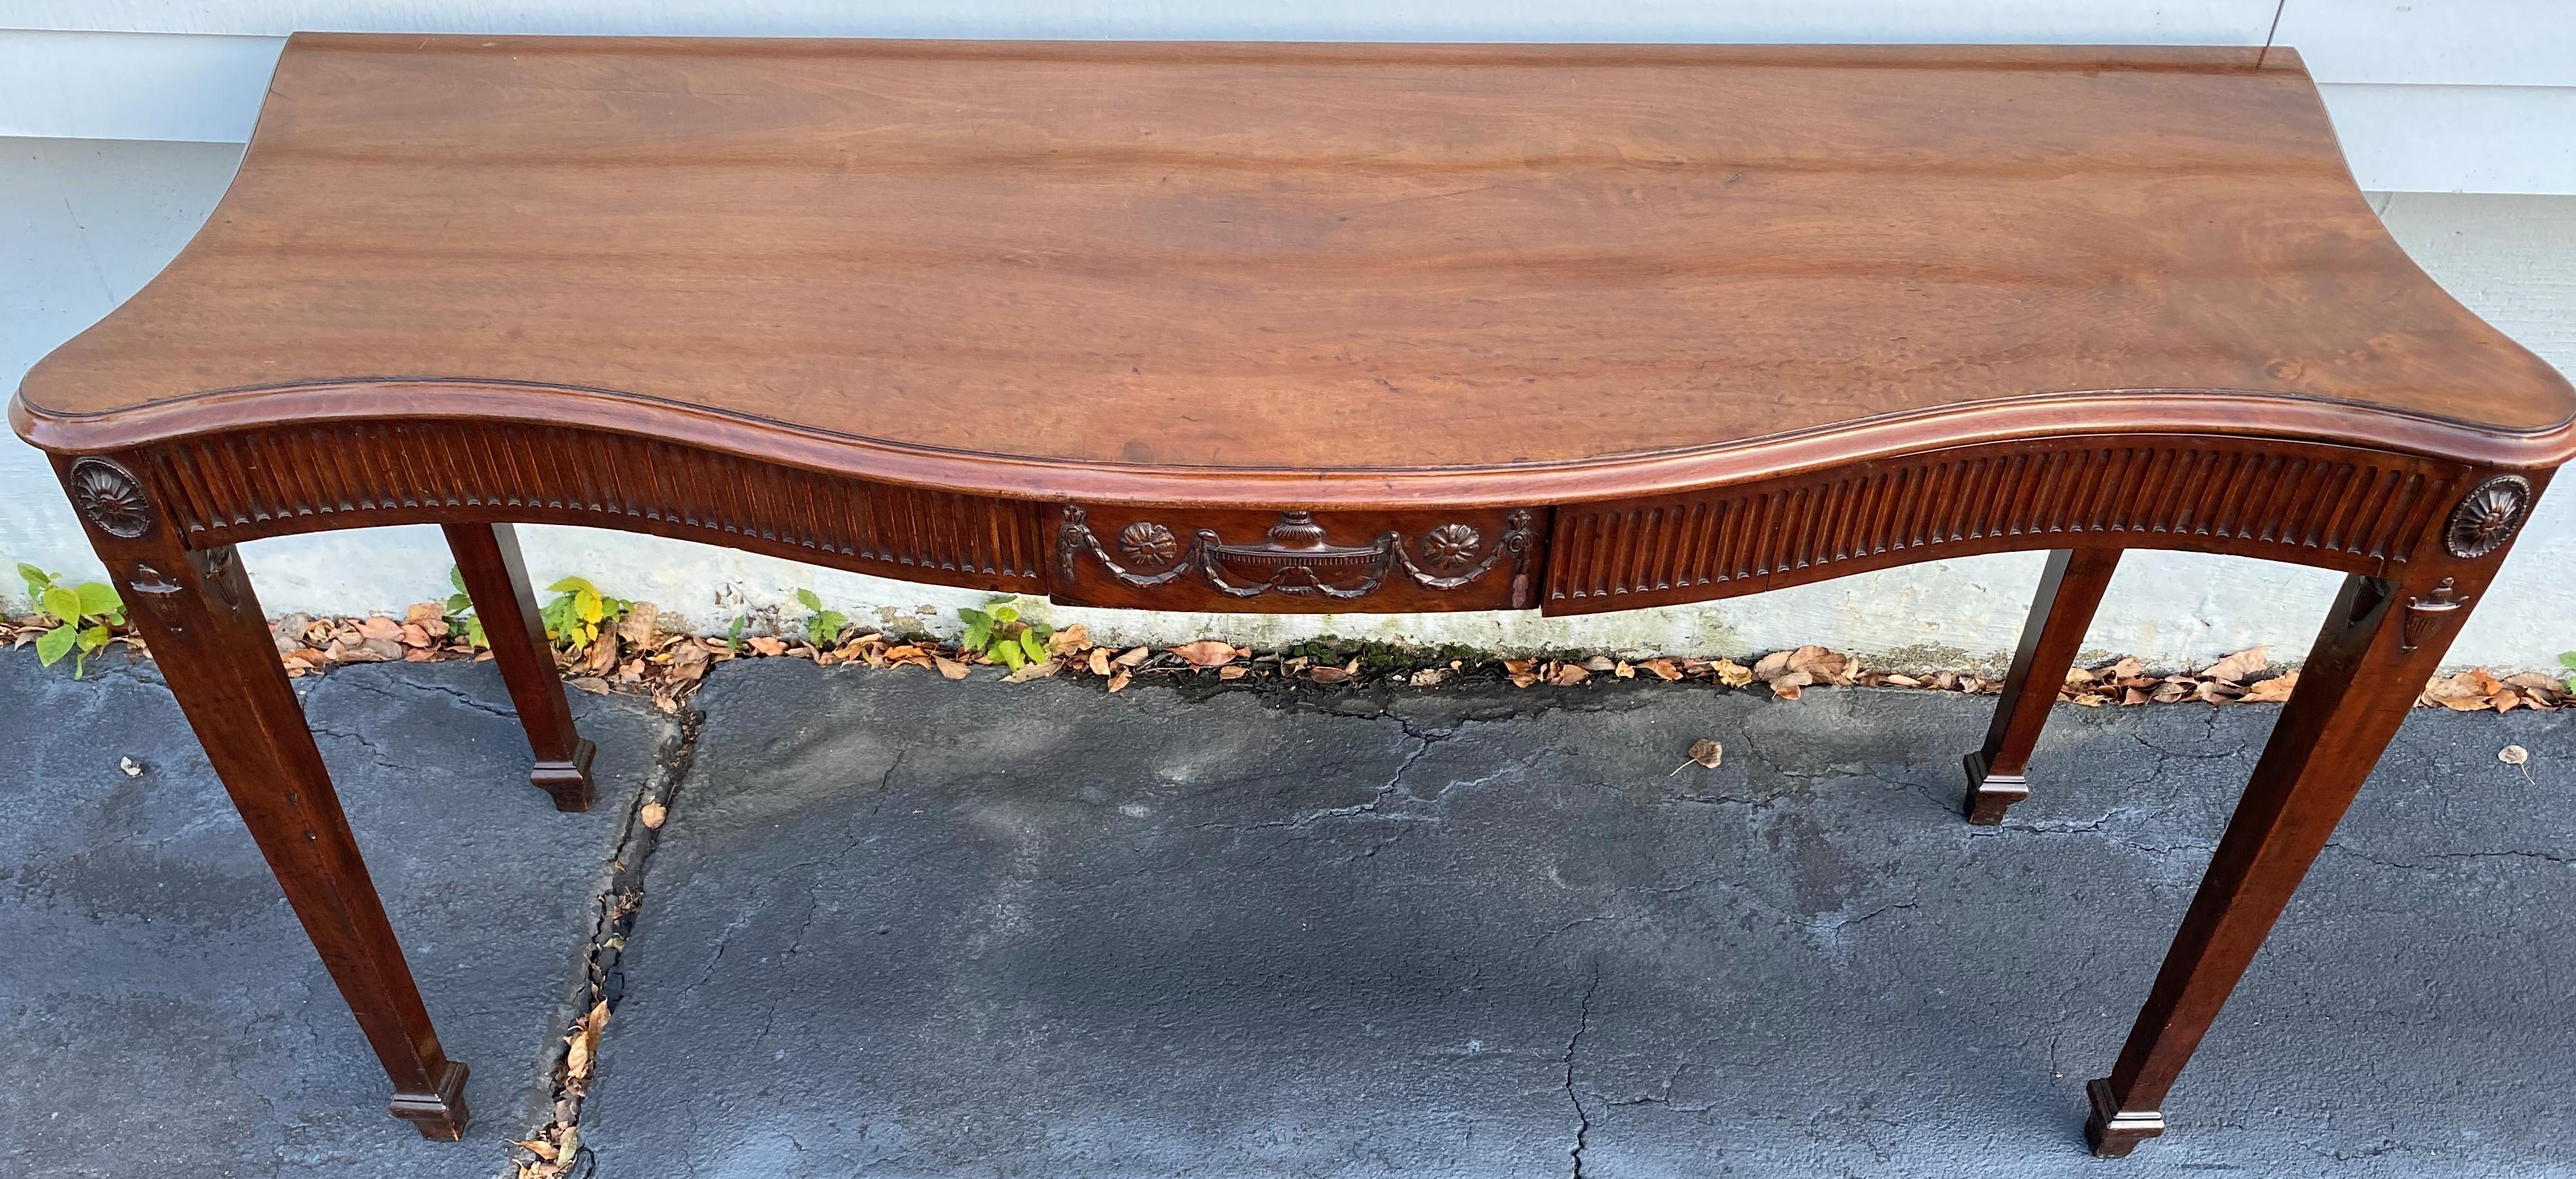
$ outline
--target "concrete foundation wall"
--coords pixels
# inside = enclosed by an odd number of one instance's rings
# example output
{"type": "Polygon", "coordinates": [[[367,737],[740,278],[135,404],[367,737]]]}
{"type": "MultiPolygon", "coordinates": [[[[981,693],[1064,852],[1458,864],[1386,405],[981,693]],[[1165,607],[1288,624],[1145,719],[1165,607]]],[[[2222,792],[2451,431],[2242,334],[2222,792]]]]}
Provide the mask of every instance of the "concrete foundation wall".
{"type": "MultiPolygon", "coordinates": [[[[1937,562],[1707,605],[1553,621],[1528,613],[1270,616],[1189,615],[1053,609],[1057,622],[1085,621],[1104,641],[1164,643],[1213,636],[1264,646],[1320,634],[1499,647],[1740,654],[1813,642],[1898,663],[1990,663],[2013,643],[2042,559],[2031,553],[1937,562]]],[[[0,138],[0,388],[13,388],[26,367],[127,297],[173,256],[212,209],[241,153],[237,144],[0,138]]],[[[521,530],[534,576],[587,575],[612,594],[650,600],[706,629],[719,629],[738,613],[777,610],[803,585],[859,620],[953,632],[955,606],[981,603],[987,595],[847,574],[687,543],[578,528],[530,526],[521,530]]],[[[2563,369],[2576,372],[2576,197],[2398,193],[2374,198],[2392,232],[2433,277],[2474,309],[2563,369]]],[[[2292,658],[2310,642],[2338,577],[2324,572],[2246,560],[2139,551],[2124,562],[2088,643],[2103,653],[2135,654],[2158,666],[2194,663],[2261,642],[2292,658]]],[[[253,542],[242,553],[271,613],[389,610],[447,593],[447,558],[435,529],[418,526],[253,542]]],[[[2453,661],[2500,667],[2546,666],[2576,644],[2576,494],[2564,490],[2544,499],[2514,557],[2452,650],[2453,661]]],[[[101,575],[41,456],[12,438],[0,443],[0,563],[28,561],[81,578],[101,575]]],[[[0,603],[22,610],[14,578],[5,578],[0,603]]]]}

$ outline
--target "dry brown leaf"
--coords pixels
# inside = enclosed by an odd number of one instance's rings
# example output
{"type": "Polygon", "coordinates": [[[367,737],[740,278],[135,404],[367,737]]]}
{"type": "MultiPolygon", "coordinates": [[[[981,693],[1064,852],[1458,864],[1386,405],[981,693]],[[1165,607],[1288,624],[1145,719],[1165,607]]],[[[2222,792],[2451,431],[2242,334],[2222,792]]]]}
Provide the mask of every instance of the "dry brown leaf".
{"type": "Polygon", "coordinates": [[[1121,668],[1111,675],[1106,686],[1107,692],[1114,693],[1119,692],[1128,685],[1131,679],[1131,672],[1125,668],[1121,668]]]}
{"type": "Polygon", "coordinates": [[[402,621],[415,624],[424,624],[430,621],[443,619],[445,611],[442,603],[434,601],[425,601],[411,604],[405,609],[402,621]]]}
{"type": "Polygon", "coordinates": [[[668,655],[670,674],[675,680],[685,683],[695,681],[704,675],[710,664],[710,654],[701,643],[681,643],[673,647],[668,655]]]}
{"type": "Polygon", "coordinates": [[[1228,681],[1242,678],[1249,674],[1249,668],[1241,664],[1230,664],[1219,669],[1219,679],[1228,681]]]}
{"type": "Polygon", "coordinates": [[[1416,671],[1409,676],[1407,682],[1412,686],[1418,688],[1436,686],[1448,677],[1448,669],[1440,668],[1424,668],[1416,671]]]}
{"type": "Polygon", "coordinates": [[[1666,682],[1674,682],[1683,678],[1683,674],[1670,658],[1659,658],[1648,660],[1639,665],[1649,673],[1666,682]]]}
{"type": "Polygon", "coordinates": [[[1922,686],[1922,681],[1913,677],[1900,674],[1890,674],[1885,679],[1885,683],[1901,687],[1914,688],[1922,686]]]}
{"type": "Polygon", "coordinates": [[[1231,644],[1215,640],[1201,640],[1169,648],[1167,652],[1197,667],[1206,668],[1220,667],[1232,661],[1236,656],[1236,649],[1231,644]]]}
{"type": "Polygon", "coordinates": [[[2241,682],[2249,676],[2268,667],[2268,645],[2259,645],[2227,656],[2200,671],[2201,676],[2232,682],[2241,682]]]}
{"type": "Polygon", "coordinates": [[[361,637],[369,639],[398,640],[402,637],[401,623],[393,619],[380,616],[371,616],[356,622],[356,628],[361,637]]]}
{"type": "Polygon", "coordinates": [[[2193,698],[2207,703],[2220,704],[2231,702],[2243,695],[2246,689],[2240,684],[2230,681],[2213,679],[2199,682],[2193,691],[2193,698]]]}
{"type": "Polygon", "coordinates": [[[648,829],[660,829],[667,815],[667,809],[664,804],[658,801],[646,801],[639,810],[638,820],[648,829]]]}
{"type": "Polygon", "coordinates": [[[2255,683],[2241,699],[2245,702],[2277,703],[2287,701],[2290,697],[2299,677],[2299,672],[2294,670],[2278,676],[2255,683]]]}
{"type": "Polygon", "coordinates": [[[1090,651],[1088,657],[1088,669],[1092,675],[1106,676],[1110,674],[1112,665],[1110,652],[1105,648],[1094,647],[1090,651]]]}
{"type": "Polygon", "coordinates": [[[1615,661],[1605,655],[1596,655],[1583,662],[1585,670],[1595,673],[1613,671],[1616,665],[1615,661]]]}
{"type": "Polygon", "coordinates": [[[1716,678],[1725,686],[1738,688],[1746,686],[1755,678],[1751,670],[1727,659],[1721,659],[1714,662],[1711,666],[1716,678]]]}
{"type": "Polygon", "coordinates": [[[1722,764],[1723,749],[1722,744],[1711,738],[1702,738],[1694,741],[1687,751],[1687,760],[1668,774],[1669,777],[1694,764],[1707,768],[1717,768],[1722,764]]]}
{"type": "Polygon", "coordinates": [[[1508,675],[1516,676],[1535,673],[1537,661],[1529,658],[1505,659],[1503,665],[1508,675]]]}
{"type": "Polygon", "coordinates": [[[2072,695],[2071,702],[2079,706],[2091,708],[2099,707],[2107,703],[2109,698],[2105,694],[2094,692],[2081,692],[2072,695]]]}
{"type": "Polygon", "coordinates": [[[582,676],[564,680],[568,687],[595,695],[606,695],[611,693],[611,687],[605,680],[595,676],[582,676]]]}
{"type": "Polygon", "coordinates": [[[368,638],[353,643],[340,639],[334,639],[331,646],[325,650],[326,660],[333,663],[382,662],[401,660],[404,650],[399,643],[391,640],[368,638]]]}
{"type": "Polygon", "coordinates": [[[1801,689],[1815,682],[1812,675],[1803,671],[1788,671],[1770,678],[1766,682],[1777,697],[1792,701],[1801,699],[1801,689]]]}
{"type": "Polygon", "coordinates": [[[1802,645],[1788,654],[1787,663],[1788,670],[1808,674],[1811,683],[1826,684],[1848,682],[1847,678],[1858,668],[1857,661],[1818,645],[1802,645]]]}
{"type": "Polygon", "coordinates": [[[543,1161],[551,1162],[558,1156],[555,1144],[539,1139],[513,1141],[512,1145],[525,1149],[543,1161]]]}
{"type": "Polygon", "coordinates": [[[1585,665],[1568,662],[1556,665],[1548,678],[1551,684],[1561,687],[1569,687],[1585,682],[1590,676],[1591,670],[1585,665]]]}
{"type": "Polygon", "coordinates": [[[756,653],[763,656],[778,656],[786,651],[787,646],[784,640],[773,636],[753,636],[746,639],[746,644],[756,653]]]}
{"type": "Polygon", "coordinates": [[[1041,662],[1026,664],[1005,676],[1003,682],[1016,684],[1054,676],[1060,669],[1061,665],[1057,660],[1050,659],[1041,662]]]}
{"type": "Polygon", "coordinates": [[[1078,653],[1092,646],[1086,624],[1076,623],[1052,634],[1048,641],[1050,649],[1060,655],[1078,653]]]}
{"type": "Polygon", "coordinates": [[[967,679],[971,669],[967,664],[939,655],[933,654],[933,665],[942,677],[953,681],[967,679]]]}
{"type": "Polygon", "coordinates": [[[1791,670],[1790,663],[1792,651],[1775,651],[1760,658],[1751,669],[1752,678],[1768,680],[1787,674],[1791,670]]]}
{"type": "Polygon", "coordinates": [[[2489,695],[2469,672],[2446,676],[2436,676],[2429,679],[2419,698],[2423,701],[2447,706],[2462,711],[2476,710],[2484,707],[2484,700],[2489,695]],[[2454,701],[2472,701],[2466,705],[2454,701]]]}
{"type": "Polygon", "coordinates": [[[584,1079],[590,1075],[595,1059],[596,1050],[604,1027],[610,1016],[609,1005],[604,1000],[597,1003],[581,1021],[577,1029],[570,1038],[566,1061],[567,1078],[584,1079]]]}
{"type": "Polygon", "coordinates": [[[1130,668],[1138,667],[1150,657],[1149,647],[1137,646],[1122,653],[1112,661],[1120,666],[1130,668]]]}
{"type": "Polygon", "coordinates": [[[620,620],[614,632],[628,644],[636,646],[649,645],[655,636],[658,623],[658,607],[650,601],[637,601],[632,603],[626,616],[620,620]]]}
{"type": "Polygon", "coordinates": [[[1535,673],[1525,672],[1510,674],[1509,679],[1516,687],[1525,689],[1534,686],[1540,679],[1535,673]]]}
{"type": "Polygon", "coordinates": [[[1313,682],[1324,684],[1339,684],[1348,682],[1355,677],[1354,671],[1341,667],[1321,665],[1312,668],[1307,674],[1313,682]]]}
{"type": "Polygon", "coordinates": [[[2098,680],[2117,681],[2135,678],[2143,675],[2145,671],[2143,663],[2134,657],[2124,657],[2116,662],[2094,670],[2093,674],[2098,680]]]}
{"type": "Polygon", "coordinates": [[[1615,663],[1612,669],[1616,678],[1625,679],[1631,679],[1635,677],[1636,671],[1635,667],[1623,660],[1615,663]]]}
{"type": "Polygon", "coordinates": [[[2123,688],[2123,698],[2122,702],[2124,706],[2142,705],[2150,702],[2153,698],[2147,690],[2137,687],[2123,688]]]}

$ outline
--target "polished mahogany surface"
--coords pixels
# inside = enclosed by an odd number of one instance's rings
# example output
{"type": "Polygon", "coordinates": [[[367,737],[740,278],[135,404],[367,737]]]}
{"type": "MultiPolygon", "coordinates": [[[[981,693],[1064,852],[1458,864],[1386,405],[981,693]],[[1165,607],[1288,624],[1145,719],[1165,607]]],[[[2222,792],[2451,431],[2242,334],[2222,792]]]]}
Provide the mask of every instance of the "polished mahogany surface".
{"type": "Polygon", "coordinates": [[[2020,549],[2052,552],[1987,739],[1967,757],[1966,822],[1997,825],[2049,769],[2037,738],[2124,549],[2169,548],[2260,557],[2348,574],[2116,1064],[2089,1088],[2095,1151],[2115,1156],[2164,1131],[2163,1099],[2576,442],[2576,394],[2557,373],[2458,306],[2400,254],[2352,186],[2309,78],[2284,49],[1374,46],[713,41],[300,35],[290,41],[236,186],[165,275],[26,377],[10,421],[50,456],[102,564],[387,1072],[393,1113],[444,1139],[466,1125],[466,1066],[445,1056],[284,673],[236,543],[286,533],[416,522],[441,524],[529,737],[533,782],[564,810],[589,806],[590,747],[574,727],[512,525],[559,522],[661,533],[910,580],[1050,596],[1057,604],[1184,611],[1611,610],[1709,600],[1932,558],[2020,549]]]}
{"type": "Polygon", "coordinates": [[[2193,48],[1516,46],[982,43],[299,35],[290,42],[238,178],[205,229],[158,281],[25,379],[20,430],[51,449],[95,449],[229,425],[336,418],[461,416],[598,422],[847,473],[1005,495],[1307,506],[1636,494],[1950,442],[2094,429],[2246,431],[2533,465],[2576,450],[2576,396],[2557,373],[2460,307],[2398,251],[2351,182],[2313,87],[2293,52],[2193,48]]]}

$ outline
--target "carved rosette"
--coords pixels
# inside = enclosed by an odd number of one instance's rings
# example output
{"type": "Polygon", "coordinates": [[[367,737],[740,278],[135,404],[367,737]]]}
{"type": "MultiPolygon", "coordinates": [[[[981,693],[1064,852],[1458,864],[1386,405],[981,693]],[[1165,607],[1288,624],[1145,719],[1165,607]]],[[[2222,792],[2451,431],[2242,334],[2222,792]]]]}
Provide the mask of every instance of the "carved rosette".
{"type": "Polygon", "coordinates": [[[1437,573],[1454,574],[1475,566],[1484,541],[1478,530],[1466,524],[1452,523],[1438,526],[1425,532],[1419,540],[1422,567],[1437,573]]]}
{"type": "Polygon", "coordinates": [[[1119,533],[1117,544],[1119,553],[1128,565],[1142,570],[1161,571],[1178,563],[1182,555],[1181,544],[1171,529],[1159,523],[1148,521],[1138,521],[1129,525],[1119,533]]]}
{"type": "Polygon", "coordinates": [[[2485,556],[2508,544],[2529,514],[2533,497],[2530,481],[2518,475],[2499,475],[2481,482],[2466,495],[2450,514],[2444,533],[2446,549],[2456,558],[2471,559],[2485,556]]]}
{"type": "Polygon", "coordinates": [[[137,478],[122,465],[106,458],[84,457],[73,461],[66,474],[66,489],[71,499],[93,526],[113,536],[128,539],[140,538],[153,528],[155,514],[137,478]]]}

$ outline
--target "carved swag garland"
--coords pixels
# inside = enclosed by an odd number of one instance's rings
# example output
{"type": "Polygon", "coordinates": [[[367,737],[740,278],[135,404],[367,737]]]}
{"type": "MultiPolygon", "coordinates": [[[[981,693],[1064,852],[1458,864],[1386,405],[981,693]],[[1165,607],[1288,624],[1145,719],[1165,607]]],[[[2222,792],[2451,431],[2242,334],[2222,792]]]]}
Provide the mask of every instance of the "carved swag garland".
{"type": "Polygon", "coordinates": [[[1399,531],[1387,530],[1366,546],[1330,545],[1325,529],[1308,510],[1283,510],[1261,544],[1228,544],[1212,529],[1198,528],[1187,542],[1159,522],[1141,520],[1128,525],[1115,537],[1115,555],[1090,528],[1085,507],[1067,504],[1058,531],[1059,574],[1067,585],[1077,580],[1086,553],[1122,583],[1139,588],[1157,587],[1193,575],[1217,592],[1240,599],[1270,594],[1345,600],[1368,596],[1398,573],[1427,590],[1450,590],[1469,585],[1508,561],[1516,577],[1522,574],[1535,540],[1533,513],[1519,509],[1506,516],[1504,533],[1488,546],[1479,529],[1464,523],[1446,523],[1425,530],[1409,545],[1399,531]]]}

